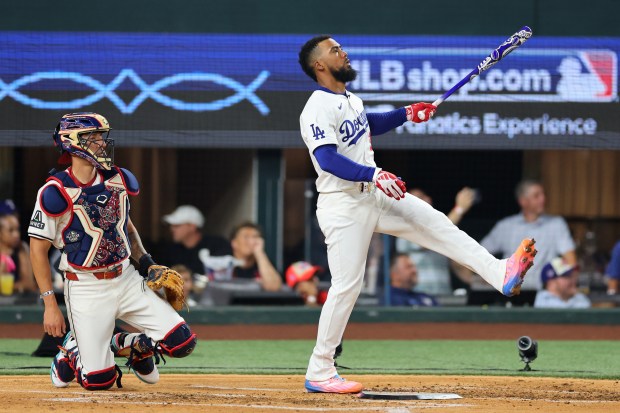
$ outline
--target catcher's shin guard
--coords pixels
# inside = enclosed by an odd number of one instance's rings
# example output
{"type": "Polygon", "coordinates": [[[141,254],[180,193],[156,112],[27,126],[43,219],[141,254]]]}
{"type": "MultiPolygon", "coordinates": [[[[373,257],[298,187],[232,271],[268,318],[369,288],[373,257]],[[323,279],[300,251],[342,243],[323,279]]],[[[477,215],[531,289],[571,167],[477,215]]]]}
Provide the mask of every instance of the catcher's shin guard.
{"type": "Polygon", "coordinates": [[[85,390],[106,390],[111,388],[115,382],[120,389],[122,387],[121,382],[122,373],[118,367],[115,365],[102,370],[91,372],[83,375],[80,368],[76,372],[78,382],[85,390]]]}
{"type": "Polygon", "coordinates": [[[182,322],[169,332],[159,343],[159,347],[161,348],[162,352],[171,357],[178,358],[182,358],[187,356],[193,352],[197,342],[196,334],[192,333],[188,326],[185,322],[182,322]]]}
{"type": "Polygon", "coordinates": [[[77,344],[73,336],[71,331],[69,331],[64,338],[63,345],[59,347],[59,351],[52,361],[50,372],[50,377],[54,386],[60,388],[67,387],[75,378],[75,359],[77,355],[77,344]]]}
{"type": "Polygon", "coordinates": [[[156,363],[159,363],[159,356],[156,349],[151,340],[144,334],[117,333],[112,338],[110,347],[115,356],[126,357],[127,361],[126,365],[132,370],[138,379],[148,384],[156,384],[159,380],[159,374],[156,363]]]}

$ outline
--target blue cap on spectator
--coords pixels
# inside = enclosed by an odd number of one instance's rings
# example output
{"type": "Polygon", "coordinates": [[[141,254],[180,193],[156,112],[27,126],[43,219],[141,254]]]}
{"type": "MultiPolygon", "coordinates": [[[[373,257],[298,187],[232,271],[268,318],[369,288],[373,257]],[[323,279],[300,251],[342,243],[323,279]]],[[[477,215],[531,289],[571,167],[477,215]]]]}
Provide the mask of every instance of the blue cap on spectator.
{"type": "Polygon", "coordinates": [[[16,207],[12,199],[8,199],[0,201],[0,215],[11,214],[13,214],[17,212],[16,207]]]}
{"type": "Polygon", "coordinates": [[[566,276],[571,274],[577,267],[576,265],[572,265],[568,263],[561,257],[555,258],[544,266],[541,272],[541,279],[543,284],[546,284],[549,280],[560,277],[566,276]]]}

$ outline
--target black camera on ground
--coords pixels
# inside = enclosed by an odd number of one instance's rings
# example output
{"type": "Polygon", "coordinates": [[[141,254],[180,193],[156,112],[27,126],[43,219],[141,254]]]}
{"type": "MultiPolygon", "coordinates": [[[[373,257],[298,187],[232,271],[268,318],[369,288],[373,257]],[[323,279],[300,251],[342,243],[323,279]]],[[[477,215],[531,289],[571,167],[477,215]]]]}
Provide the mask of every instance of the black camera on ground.
{"type": "Polygon", "coordinates": [[[531,366],[530,368],[529,363],[533,362],[537,357],[538,353],[538,346],[537,341],[533,340],[527,336],[521,336],[517,342],[517,346],[519,351],[519,355],[522,361],[526,364],[523,371],[531,371],[531,366]]]}

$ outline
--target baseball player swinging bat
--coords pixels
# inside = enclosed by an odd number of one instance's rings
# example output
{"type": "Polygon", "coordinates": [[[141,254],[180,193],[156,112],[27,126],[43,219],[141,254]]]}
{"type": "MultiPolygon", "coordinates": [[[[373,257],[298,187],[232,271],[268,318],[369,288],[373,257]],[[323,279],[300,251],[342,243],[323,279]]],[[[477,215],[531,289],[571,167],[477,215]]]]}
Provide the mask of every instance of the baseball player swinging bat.
{"type": "MultiPolygon", "coordinates": [[[[531,28],[527,26],[523,26],[519,31],[515,33],[494,50],[473,70],[439,98],[433,102],[433,105],[437,107],[450,96],[464,85],[476,77],[496,64],[503,58],[530,38],[533,34],[531,28]]],[[[424,119],[425,115],[424,113],[420,113],[419,118],[424,119]]]]}

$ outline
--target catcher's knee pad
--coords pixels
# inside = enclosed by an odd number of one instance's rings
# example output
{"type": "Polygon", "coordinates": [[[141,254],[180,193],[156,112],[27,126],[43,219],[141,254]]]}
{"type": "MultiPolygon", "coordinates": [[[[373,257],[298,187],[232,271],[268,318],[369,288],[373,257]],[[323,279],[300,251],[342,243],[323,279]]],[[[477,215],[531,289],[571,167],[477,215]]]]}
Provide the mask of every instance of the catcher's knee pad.
{"type": "Polygon", "coordinates": [[[187,356],[192,353],[196,345],[197,339],[195,334],[191,332],[187,324],[184,322],[179,324],[169,332],[159,344],[162,352],[171,357],[182,358],[187,356]]]}
{"type": "Polygon", "coordinates": [[[86,390],[106,390],[112,387],[116,381],[118,387],[122,387],[120,383],[121,374],[119,368],[115,365],[105,369],[88,373],[83,375],[80,368],[76,374],[78,383],[86,390]]]}

